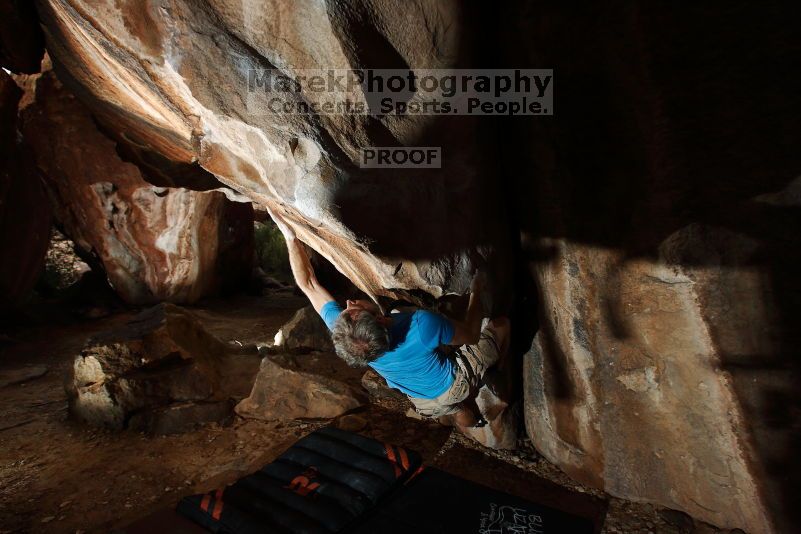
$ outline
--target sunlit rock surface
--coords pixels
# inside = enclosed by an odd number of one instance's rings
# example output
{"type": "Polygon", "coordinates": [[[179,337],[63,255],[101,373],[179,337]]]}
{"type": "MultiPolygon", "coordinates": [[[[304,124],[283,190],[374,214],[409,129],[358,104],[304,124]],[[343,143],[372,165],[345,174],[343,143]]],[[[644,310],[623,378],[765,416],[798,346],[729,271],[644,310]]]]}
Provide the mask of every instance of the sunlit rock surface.
{"type": "Polygon", "coordinates": [[[170,304],[160,304],[146,310],[124,325],[104,332],[89,340],[74,362],[71,379],[66,385],[71,414],[84,422],[114,429],[130,428],[157,433],[173,433],[191,429],[193,424],[213,420],[220,422],[231,418],[233,406],[220,390],[220,366],[226,350],[225,345],[207,332],[198,319],[186,310],[170,304]]]}
{"type": "Polygon", "coordinates": [[[801,105],[789,66],[801,49],[801,41],[781,9],[738,9],[718,11],[701,5],[679,12],[657,4],[542,8],[520,1],[501,16],[509,23],[503,54],[518,64],[557,65],[557,120],[509,121],[510,153],[525,155],[516,169],[527,169],[514,187],[523,258],[539,296],[530,306],[537,309],[538,332],[525,357],[526,424],[530,438],[544,456],[577,478],[623,498],[656,503],[719,526],[753,532],[787,532],[797,528],[799,513],[798,394],[801,287],[797,274],[801,260],[798,233],[787,229],[801,226],[798,180],[801,158],[794,140],[801,138],[801,105]],[[701,21],[716,19],[714,30],[701,21]]]}
{"type": "Polygon", "coordinates": [[[158,187],[146,182],[135,165],[122,161],[115,150],[115,143],[100,132],[86,108],[59,83],[51,71],[27,80],[29,102],[22,113],[22,130],[27,144],[32,147],[38,165],[52,194],[57,218],[66,234],[105,271],[113,288],[129,303],[138,304],[166,301],[185,303],[245,283],[250,275],[253,242],[252,212],[249,204],[230,202],[222,192],[200,192],[179,188],[158,187]]]}
{"type": "Polygon", "coordinates": [[[761,491],[751,472],[749,444],[743,440],[744,417],[735,410],[737,402],[728,377],[721,371],[719,356],[706,319],[716,314],[698,302],[703,286],[695,273],[645,262],[621,262],[621,258],[606,251],[562,244],[557,258],[538,272],[544,288],[544,318],[530,351],[525,355],[526,397],[526,425],[532,440],[543,454],[575,478],[628,498],[663,502],[719,525],[765,525],[765,511],[756,499],[761,491]]]}
{"type": "Polygon", "coordinates": [[[280,328],[274,339],[274,344],[277,349],[284,351],[300,353],[314,351],[334,352],[334,348],[330,332],[322,319],[312,306],[307,306],[297,311],[290,320],[280,328]]]}
{"type": "Polygon", "coordinates": [[[236,412],[243,417],[267,420],[290,420],[298,418],[334,418],[365,404],[366,396],[343,379],[342,372],[347,375],[353,375],[346,365],[333,354],[319,354],[294,357],[284,354],[277,354],[263,358],[250,395],[236,406],[236,412]],[[332,372],[320,372],[327,367],[333,367],[335,376],[331,376],[332,372]]]}
{"type": "MultiPolygon", "coordinates": [[[[462,22],[467,7],[456,1],[425,1],[406,4],[402,25],[393,2],[356,3],[312,2],[174,2],[167,10],[142,2],[45,0],[37,3],[45,28],[49,50],[60,78],[84,101],[155,183],[171,181],[199,189],[219,186],[216,180],[261,204],[280,208],[301,237],[369,295],[410,296],[403,290],[417,290],[434,297],[467,290],[477,248],[487,257],[504,222],[488,188],[493,167],[490,150],[480,150],[482,135],[473,117],[372,117],[364,115],[325,115],[275,114],[269,106],[271,95],[248,88],[248,71],[276,68],[288,75],[301,74],[306,69],[395,68],[443,68],[472,65],[475,53],[472,41],[461,37],[473,29],[462,22]],[[390,171],[360,170],[356,164],[361,147],[398,145],[441,146],[449,159],[443,170],[403,169],[390,171]]],[[[363,102],[360,87],[341,97],[363,102]]],[[[307,97],[288,93],[278,97],[280,102],[307,97]]]]}
{"type": "MultiPolygon", "coordinates": [[[[572,475],[618,496],[683,510],[704,521],[752,532],[787,531],[799,513],[798,408],[799,283],[798,194],[792,183],[800,174],[798,88],[791,83],[800,48],[792,17],[777,8],[715,10],[701,5],[675,12],[655,4],[580,8],[511,1],[474,14],[456,1],[376,2],[252,2],[176,0],[167,7],[132,1],[37,0],[57,72],[154,183],[209,189],[224,186],[284,213],[301,238],[368,294],[423,299],[466,290],[478,250],[496,273],[493,295],[501,303],[513,277],[520,305],[512,325],[524,343],[525,411],[529,436],[546,457],[572,475]],[[556,116],[540,120],[515,117],[481,125],[466,117],[301,116],[271,113],[264,92],[247,90],[248,70],[276,68],[287,75],[314,68],[476,67],[479,50],[487,62],[500,59],[510,65],[557,68],[556,116]],[[361,171],[355,163],[361,146],[443,146],[443,171],[361,171]],[[518,271],[505,262],[507,213],[520,236],[518,271]]],[[[307,92],[282,98],[316,98],[307,92]]]]}

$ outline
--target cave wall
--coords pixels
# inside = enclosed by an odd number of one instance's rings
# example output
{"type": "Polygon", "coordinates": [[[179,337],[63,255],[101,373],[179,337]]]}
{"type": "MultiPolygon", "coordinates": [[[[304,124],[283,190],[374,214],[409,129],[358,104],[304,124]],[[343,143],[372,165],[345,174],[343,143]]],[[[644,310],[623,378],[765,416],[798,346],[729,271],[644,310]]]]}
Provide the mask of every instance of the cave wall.
{"type": "MultiPolygon", "coordinates": [[[[502,213],[494,203],[481,201],[492,167],[480,147],[481,137],[475,117],[385,117],[328,115],[320,116],[275,114],[269,110],[267,93],[248,90],[247,70],[277,68],[288,75],[315,68],[432,68],[472,65],[475,41],[470,36],[480,22],[462,2],[425,0],[404,5],[404,24],[399,24],[395,2],[268,2],[249,4],[228,0],[206,2],[178,1],[163,9],[151,2],[45,0],[37,3],[58,77],[86,104],[115,139],[125,140],[135,158],[148,160],[153,167],[195,169],[181,175],[181,180],[207,182],[209,172],[220,182],[263,205],[281,206],[299,236],[369,295],[417,298],[413,291],[434,297],[467,290],[477,250],[489,258],[504,227],[502,213]],[[449,162],[441,171],[407,169],[381,173],[359,169],[354,163],[361,146],[405,145],[442,145],[449,162]]],[[[363,99],[360,87],[342,98],[363,99]]],[[[148,169],[149,178],[159,180],[159,169],[148,169]]],[[[304,97],[284,94],[285,100],[304,97]]]]}
{"type": "Polygon", "coordinates": [[[224,186],[256,202],[282,210],[301,238],[372,296],[436,298],[465,290],[479,252],[494,270],[495,296],[502,302],[514,275],[518,299],[532,319],[515,327],[537,335],[523,340],[526,427],[538,450],[572,476],[619,496],[679,509],[717,525],[764,533],[792,522],[798,465],[791,452],[798,441],[796,380],[798,285],[791,273],[798,267],[798,195],[798,89],[788,68],[800,52],[790,16],[774,6],[758,11],[741,4],[684,10],[616,4],[579,10],[520,1],[482,10],[454,1],[383,2],[175,1],[162,8],[151,2],[36,0],[57,73],[152,182],[212,189],[224,186]],[[247,69],[277,68],[290,75],[306,68],[432,68],[485,66],[491,56],[498,66],[556,68],[556,115],[533,119],[483,120],[467,117],[288,116],[269,113],[264,93],[247,91],[247,69]],[[447,161],[442,171],[369,172],[354,165],[359,146],[441,145],[447,161]],[[505,241],[510,225],[519,232],[519,245],[505,241]],[[520,257],[515,269],[507,263],[513,251],[520,257]]]}
{"type": "Polygon", "coordinates": [[[202,297],[241,287],[248,282],[251,274],[253,253],[253,213],[250,203],[231,202],[219,191],[200,191],[156,186],[145,181],[138,167],[122,160],[115,150],[115,142],[99,131],[90,113],[57,79],[52,71],[19,79],[25,88],[20,129],[49,190],[58,224],[93,266],[105,273],[112,287],[127,303],[140,304],[159,302],[192,303],[202,297]]]}
{"type": "Polygon", "coordinates": [[[17,134],[17,112],[22,93],[12,78],[4,71],[0,71],[0,256],[3,260],[0,264],[0,315],[4,316],[13,311],[27,299],[44,267],[46,251],[49,243],[52,214],[49,201],[29,151],[21,144],[17,134]]]}
{"type": "Polygon", "coordinates": [[[751,8],[740,2],[721,9],[698,6],[688,9],[618,4],[581,9],[519,3],[501,16],[514,24],[504,36],[506,55],[521,63],[557,66],[556,115],[540,121],[508,121],[514,154],[526,154],[521,166],[511,165],[506,174],[526,177],[514,185],[523,261],[539,296],[539,330],[525,359],[526,421],[529,434],[540,451],[570,474],[624,498],[651,502],[683,510],[710,523],[751,532],[792,531],[798,515],[798,396],[799,282],[795,275],[801,259],[795,230],[801,221],[798,198],[800,159],[796,145],[801,133],[798,88],[790,66],[801,53],[801,42],[788,20],[797,20],[797,11],[774,6],[751,8]]]}

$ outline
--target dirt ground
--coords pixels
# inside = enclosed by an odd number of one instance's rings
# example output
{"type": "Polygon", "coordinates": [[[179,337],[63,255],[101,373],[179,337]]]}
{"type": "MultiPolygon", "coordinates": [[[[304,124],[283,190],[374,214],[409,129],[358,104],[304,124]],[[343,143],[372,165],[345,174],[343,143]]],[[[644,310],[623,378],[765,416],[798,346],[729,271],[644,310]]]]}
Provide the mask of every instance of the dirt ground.
{"type": "MultiPolygon", "coordinates": [[[[0,387],[0,533],[23,532],[108,533],[160,508],[172,506],[183,496],[209,490],[231,482],[273,460],[297,439],[330,421],[267,422],[237,418],[231,426],[207,425],[189,434],[152,437],[130,431],[114,432],[87,427],[69,419],[63,384],[75,355],[90,335],[128,320],[135,312],[122,312],[102,319],[61,321],[3,332],[0,375],[16,369],[45,366],[47,373],[22,383],[0,387]]],[[[536,484],[557,496],[566,489],[590,495],[609,504],[603,532],[647,533],[719,532],[706,525],[694,524],[688,517],[641,504],[619,500],[578,485],[538,455],[527,440],[522,440],[517,451],[490,451],[436,423],[406,418],[407,402],[389,399],[373,399],[373,403],[355,415],[343,416],[333,424],[419,451],[427,463],[445,463],[448,471],[490,485],[500,469],[507,473],[507,491],[522,495],[536,484]]],[[[305,302],[301,298],[285,292],[268,298],[245,297],[205,303],[193,308],[210,331],[226,342],[246,346],[269,343],[281,325],[305,302]]],[[[245,397],[260,362],[258,354],[232,354],[228,380],[232,396],[245,397]]]]}

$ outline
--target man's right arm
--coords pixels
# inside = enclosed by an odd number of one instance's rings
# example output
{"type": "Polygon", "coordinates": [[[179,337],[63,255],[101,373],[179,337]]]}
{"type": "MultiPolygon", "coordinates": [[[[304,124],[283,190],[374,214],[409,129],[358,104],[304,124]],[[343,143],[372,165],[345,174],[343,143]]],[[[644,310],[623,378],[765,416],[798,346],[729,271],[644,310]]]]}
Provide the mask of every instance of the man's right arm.
{"type": "Polygon", "coordinates": [[[268,212],[282,233],[286,241],[291,269],[298,288],[308,297],[316,312],[321,313],[323,306],[334,299],[330,293],[319,284],[304,245],[296,236],[294,232],[280,215],[268,208],[268,212]]]}
{"type": "Polygon", "coordinates": [[[475,344],[479,341],[480,337],[482,318],[482,306],[480,296],[483,286],[483,273],[477,272],[471,283],[471,292],[465,317],[463,321],[451,320],[454,328],[454,334],[452,339],[449,344],[457,346],[465,344],[475,344]]]}

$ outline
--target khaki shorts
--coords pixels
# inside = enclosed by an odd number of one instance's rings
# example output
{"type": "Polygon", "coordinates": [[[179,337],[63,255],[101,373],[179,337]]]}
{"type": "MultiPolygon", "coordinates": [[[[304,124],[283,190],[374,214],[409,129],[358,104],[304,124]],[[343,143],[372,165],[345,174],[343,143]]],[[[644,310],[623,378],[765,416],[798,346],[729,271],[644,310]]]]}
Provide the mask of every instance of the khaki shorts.
{"type": "Polygon", "coordinates": [[[454,361],[454,370],[455,374],[453,383],[449,389],[439,396],[433,399],[426,399],[409,397],[417,412],[422,416],[435,418],[455,413],[460,410],[459,404],[469,396],[471,391],[477,389],[486,370],[499,361],[500,351],[494,332],[489,326],[482,330],[478,343],[473,345],[464,345],[455,350],[454,361]]]}

